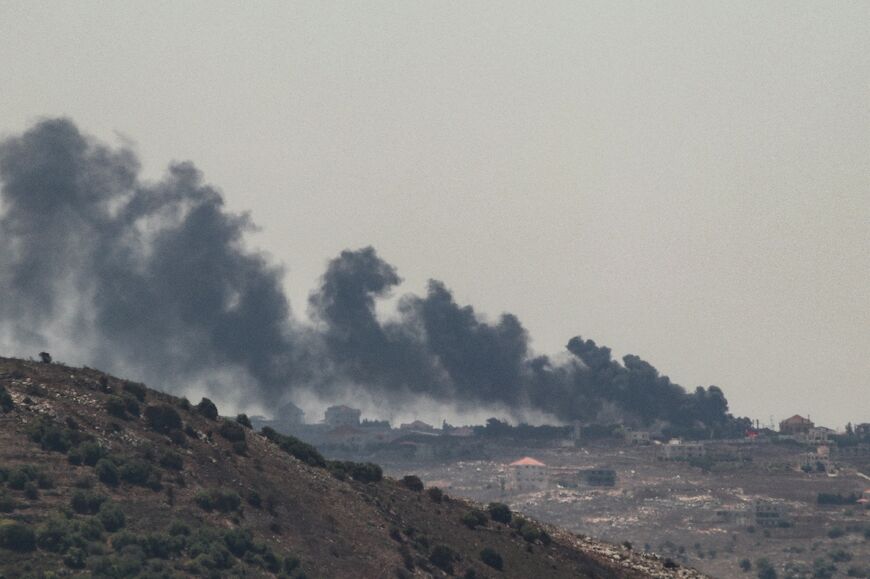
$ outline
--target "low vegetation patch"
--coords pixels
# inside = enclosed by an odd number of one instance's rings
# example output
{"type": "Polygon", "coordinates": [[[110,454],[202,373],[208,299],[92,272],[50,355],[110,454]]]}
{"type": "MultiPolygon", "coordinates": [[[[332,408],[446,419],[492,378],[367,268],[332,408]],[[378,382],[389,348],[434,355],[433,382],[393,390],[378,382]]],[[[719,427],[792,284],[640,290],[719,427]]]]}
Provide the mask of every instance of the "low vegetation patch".
{"type": "Polygon", "coordinates": [[[278,445],[283,451],[299,460],[312,466],[324,468],[327,466],[326,460],[315,447],[296,438],[291,436],[281,434],[269,427],[264,427],[261,431],[262,435],[272,442],[278,445]]]}
{"type": "Polygon", "coordinates": [[[241,497],[234,490],[219,488],[213,488],[201,491],[196,495],[195,500],[198,506],[204,510],[209,511],[215,510],[223,513],[235,511],[241,506],[241,497]]]}

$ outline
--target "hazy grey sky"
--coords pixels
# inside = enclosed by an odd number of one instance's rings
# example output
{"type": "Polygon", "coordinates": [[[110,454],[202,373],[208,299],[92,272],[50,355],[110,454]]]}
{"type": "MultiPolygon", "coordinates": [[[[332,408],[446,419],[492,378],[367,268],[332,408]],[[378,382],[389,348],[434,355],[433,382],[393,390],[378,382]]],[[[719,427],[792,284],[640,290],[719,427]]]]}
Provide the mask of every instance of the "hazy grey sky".
{"type": "Polygon", "coordinates": [[[370,244],[406,278],[402,290],[422,293],[429,276],[444,280],[460,300],[495,318],[503,310],[519,315],[539,352],[557,354],[576,333],[644,358],[685,387],[716,384],[724,389],[734,412],[767,420],[801,412],[831,426],[870,419],[870,2],[469,2],[43,2],[0,0],[0,135],[17,133],[42,116],[68,115],[90,134],[117,143],[131,142],[155,179],[171,160],[192,159],[223,192],[233,210],[249,210],[262,230],[250,239],[287,267],[286,285],[297,317],[305,314],[305,299],[328,260],[341,250],[370,244]]]}

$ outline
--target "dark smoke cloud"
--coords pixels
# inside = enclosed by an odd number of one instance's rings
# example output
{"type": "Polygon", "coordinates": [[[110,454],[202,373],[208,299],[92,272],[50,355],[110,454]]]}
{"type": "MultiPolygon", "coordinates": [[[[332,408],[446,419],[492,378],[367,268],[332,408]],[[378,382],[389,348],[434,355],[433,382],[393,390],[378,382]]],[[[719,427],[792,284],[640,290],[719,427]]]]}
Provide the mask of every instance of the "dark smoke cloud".
{"type": "Polygon", "coordinates": [[[220,194],[202,183],[201,174],[190,164],[174,164],[161,182],[149,186],[138,179],[139,163],[130,151],[113,151],[84,136],[67,119],[40,122],[22,136],[5,141],[0,148],[4,211],[0,227],[0,242],[7,250],[0,259],[0,280],[4,293],[0,313],[7,334],[35,345],[58,346],[60,341],[91,342],[90,362],[114,368],[139,368],[149,380],[180,382],[211,373],[216,368],[234,367],[250,377],[266,398],[279,397],[292,373],[293,342],[289,324],[289,306],[280,286],[281,271],[266,264],[262,256],[243,250],[242,235],[251,227],[247,217],[226,213],[220,194]],[[52,322],[65,315],[64,310],[74,311],[61,338],[52,322]]]}
{"type": "Polygon", "coordinates": [[[264,404],[272,404],[300,390],[313,390],[324,399],[341,395],[349,384],[363,388],[387,406],[398,406],[420,397],[451,404],[496,406],[520,413],[529,408],[564,420],[593,419],[606,407],[617,408],[627,420],[648,423],[661,419],[690,428],[699,420],[708,426],[726,422],[727,402],[718,387],[700,388],[690,395],[636,355],[613,361],[610,350],[577,336],[566,345],[574,359],[560,365],[530,352],[528,334],[515,316],[505,313],[494,324],[481,318],[471,306],[457,304],[445,284],[431,280],[425,296],[402,296],[395,318],[381,322],[376,312],[377,301],[390,295],[402,283],[397,271],[371,248],[343,252],[330,262],[308,305],[314,326],[295,323],[281,285],[283,271],[243,246],[243,236],[252,226],[247,216],[228,213],[218,192],[203,183],[201,174],[189,163],[172,164],[162,181],[147,184],[139,178],[139,163],[131,151],[110,149],[81,134],[69,120],[47,120],[0,145],[3,212],[0,221],[0,292],[0,340],[19,348],[60,348],[63,354],[113,370],[132,371],[156,385],[171,389],[191,380],[204,381],[216,388],[246,389],[264,404]]]}

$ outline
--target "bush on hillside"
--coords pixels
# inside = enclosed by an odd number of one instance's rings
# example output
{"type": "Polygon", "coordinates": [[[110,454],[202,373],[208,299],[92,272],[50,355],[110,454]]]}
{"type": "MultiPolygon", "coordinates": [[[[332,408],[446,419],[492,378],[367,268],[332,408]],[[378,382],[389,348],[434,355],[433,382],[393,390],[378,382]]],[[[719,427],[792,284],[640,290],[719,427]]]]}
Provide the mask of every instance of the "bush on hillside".
{"type": "Polygon", "coordinates": [[[301,461],[313,466],[322,468],[328,466],[324,458],[315,447],[300,440],[294,437],[281,434],[269,427],[264,427],[261,431],[262,435],[272,442],[276,444],[285,452],[301,461]]]}
{"type": "Polygon", "coordinates": [[[457,558],[457,554],[451,549],[445,545],[438,545],[433,548],[429,558],[430,562],[447,573],[452,575],[453,569],[453,563],[457,558]]]}
{"type": "Polygon", "coordinates": [[[144,402],[146,396],[147,388],[144,384],[127,381],[123,383],[123,390],[128,393],[134,397],[140,402],[144,402]]]}
{"type": "Polygon", "coordinates": [[[237,422],[229,420],[223,420],[219,429],[218,432],[223,438],[232,442],[245,441],[245,430],[243,426],[237,422]]]}
{"type": "Polygon", "coordinates": [[[491,518],[495,521],[500,523],[509,524],[512,518],[512,512],[507,504],[497,502],[493,502],[488,505],[487,509],[491,518]]]}
{"type": "Polygon", "coordinates": [[[424,488],[424,484],[418,476],[414,475],[407,475],[403,477],[401,483],[407,488],[415,492],[421,492],[424,488]]]}
{"type": "Polygon", "coordinates": [[[36,547],[36,537],[34,531],[28,526],[20,523],[12,522],[4,522],[0,524],[0,547],[10,550],[20,552],[28,552],[33,551],[36,547]]]}
{"type": "Polygon", "coordinates": [[[444,500],[444,493],[440,488],[436,487],[430,487],[427,492],[428,495],[433,502],[440,503],[444,500]]]}
{"type": "Polygon", "coordinates": [[[473,529],[479,526],[485,526],[488,519],[486,513],[477,509],[472,509],[462,517],[461,522],[469,528],[473,529]]]}
{"type": "Polygon", "coordinates": [[[117,486],[120,481],[120,471],[113,461],[107,458],[103,458],[98,461],[95,466],[95,473],[100,481],[109,486],[117,486]]]}
{"type": "Polygon", "coordinates": [[[106,401],[104,405],[105,410],[108,414],[117,418],[124,419],[128,419],[126,402],[118,396],[110,396],[106,401]]]}
{"type": "Polygon", "coordinates": [[[98,518],[102,524],[106,531],[113,532],[117,531],[125,526],[126,518],[123,512],[117,504],[110,502],[104,502],[100,507],[98,513],[98,518]]]}
{"type": "Polygon", "coordinates": [[[0,513],[10,513],[14,511],[17,505],[17,504],[14,498],[3,492],[0,492],[0,513]]]}
{"type": "Polygon", "coordinates": [[[253,428],[252,424],[248,416],[242,413],[243,414],[238,414],[236,418],[236,422],[245,427],[249,429],[253,428]]]}
{"type": "Polygon", "coordinates": [[[498,570],[503,570],[503,560],[500,554],[495,550],[490,547],[486,547],[480,551],[480,558],[482,562],[491,567],[498,570]]]}
{"type": "Polygon", "coordinates": [[[382,469],[379,465],[372,463],[361,463],[350,461],[328,461],[326,466],[332,475],[339,480],[344,480],[351,478],[359,482],[370,483],[379,482],[383,477],[382,469]]]}
{"type": "Polygon", "coordinates": [[[146,407],[144,414],[147,426],[157,432],[166,434],[174,430],[182,429],[182,421],[180,416],[174,408],[165,404],[160,404],[146,407]]]}
{"type": "Polygon", "coordinates": [[[14,402],[10,394],[4,386],[0,385],[0,408],[3,412],[7,412],[11,411],[14,407],[14,402]]]}
{"type": "Polygon", "coordinates": [[[91,491],[81,490],[77,490],[72,494],[70,505],[75,512],[81,514],[96,514],[99,510],[102,504],[107,500],[106,496],[91,491]]]}
{"type": "Polygon", "coordinates": [[[216,406],[210,399],[203,397],[200,402],[196,406],[196,411],[203,416],[211,420],[216,420],[219,415],[218,410],[216,406]]]}
{"type": "Polygon", "coordinates": [[[171,451],[167,451],[161,455],[159,462],[160,465],[166,468],[179,471],[183,469],[183,457],[178,453],[171,451]]]}
{"type": "Polygon", "coordinates": [[[237,492],[228,489],[216,488],[201,491],[196,495],[195,500],[198,506],[207,511],[216,510],[220,512],[229,512],[237,510],[241,504],[241,498],[237,492]]]}

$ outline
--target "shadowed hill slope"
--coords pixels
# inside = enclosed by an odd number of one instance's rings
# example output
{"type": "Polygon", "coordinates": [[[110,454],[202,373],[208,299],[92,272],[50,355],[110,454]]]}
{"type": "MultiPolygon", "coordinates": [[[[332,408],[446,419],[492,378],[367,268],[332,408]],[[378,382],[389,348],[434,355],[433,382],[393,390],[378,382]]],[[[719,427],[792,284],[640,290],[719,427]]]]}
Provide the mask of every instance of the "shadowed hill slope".
{"type": "Polygon", "coordinates": [[[376,465],[328,462],[308,445],[270,431],[255,434],[242,419],[223,419],[209,402],[197,405],[94,370],[0,358],[0,577],[45,576],[49,573],[114,577],[250,576],[329,577],[593,577],[597,578],[700,577],[693,569],[670,568],[658,559],[578,537],[528,521],[495,522],[482,507],[382,477],[376,465]]]}

